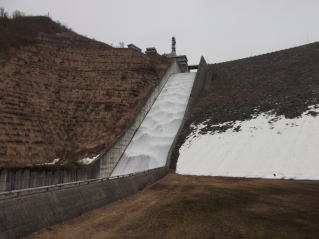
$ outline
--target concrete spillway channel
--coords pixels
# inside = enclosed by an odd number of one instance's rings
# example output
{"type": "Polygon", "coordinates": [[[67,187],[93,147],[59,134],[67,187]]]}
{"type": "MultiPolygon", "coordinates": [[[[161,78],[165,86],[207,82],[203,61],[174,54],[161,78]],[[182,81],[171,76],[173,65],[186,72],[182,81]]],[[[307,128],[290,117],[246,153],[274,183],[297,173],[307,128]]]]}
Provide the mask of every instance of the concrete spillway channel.
{"type": "Polygon", "coordinates": [[[161,167],[166,165],[168,153],[180,126],[182,122],[190,95],[191,90],[193,85],[196,73],[179,73],[171,76],[164,87],[150,110],[128,146],[119,162],[113,171],[111,176],[115,176],[138,172],[154,168],[161,167]]]}

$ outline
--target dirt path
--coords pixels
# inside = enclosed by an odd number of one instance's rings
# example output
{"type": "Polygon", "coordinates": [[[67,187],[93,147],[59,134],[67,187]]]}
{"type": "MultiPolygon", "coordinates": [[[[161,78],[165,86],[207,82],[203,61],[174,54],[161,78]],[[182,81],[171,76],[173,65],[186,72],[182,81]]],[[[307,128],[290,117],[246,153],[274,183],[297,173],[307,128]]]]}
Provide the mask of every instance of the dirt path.
{"type": "Polygon", "coordinates": [[[171,174],[143,191],[135,195],[102,208],[88,212],[79,217],[61,224],[43,230],[34,234],[28,238],[74,238],[78,239],[85,238],[154,238],[162,239],[169,238],[264,238],[318,238],[319,232],[319,181],[295,181],[209,177],[180,176],[175,174],[171,174]]]}

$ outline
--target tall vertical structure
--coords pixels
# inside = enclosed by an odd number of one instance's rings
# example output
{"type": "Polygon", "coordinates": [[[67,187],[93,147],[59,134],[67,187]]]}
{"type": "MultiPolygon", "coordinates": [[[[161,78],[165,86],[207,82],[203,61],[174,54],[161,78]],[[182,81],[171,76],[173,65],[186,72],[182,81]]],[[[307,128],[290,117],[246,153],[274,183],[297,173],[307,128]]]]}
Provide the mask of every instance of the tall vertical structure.
{"type": "Polygon", "coordinates": [[[175,37],[172,37],[172,50],[171,54],[174,55],[176,55],[176,41],[175,37]]]}
{"type": "Polygon", "coordinates": [[[180,66],[183,67],[183,71],[188,71],[188,60],[186,55],[176,55],[176,40],[174,36],[172,38],[171,53],[165,54],[163,55],[167,57],[167,58],[174,59],[175,59],[180,66]]]}

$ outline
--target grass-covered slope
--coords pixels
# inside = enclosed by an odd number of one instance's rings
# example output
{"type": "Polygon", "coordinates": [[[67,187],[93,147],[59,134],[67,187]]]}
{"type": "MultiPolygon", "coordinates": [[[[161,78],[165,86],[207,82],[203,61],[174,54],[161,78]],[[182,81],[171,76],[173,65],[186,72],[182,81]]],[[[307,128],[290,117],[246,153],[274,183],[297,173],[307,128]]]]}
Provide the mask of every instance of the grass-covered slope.
{"type": "Polygon", "coordinates": [[[0,17],[0,49],[2,50],[6,49],[10,47],[16,47],[34,44],[35,43],[39,33],[54,34],[60,32],[71,32],[66,27],[53,21],[49,17],[41,16],[29,17],[20,17],[12,18],[0,17]]]}
{"type": "Polygon", "coordinates": [[[86,157],[95,156],[114,141],[125,128],[144,103],[146,98],[159,81],[169,64],[166,59],[159,56],[149,56],[132,49],[123,49],[113,48],[108,45],[79,35],[54,22],[46,17],[21,17],[13,19],[0,19],[0,45],[1,49],[0,68],[0,167],[40,164],[51,162],[55,159],[59,159],[61,164],[86,157]]]}

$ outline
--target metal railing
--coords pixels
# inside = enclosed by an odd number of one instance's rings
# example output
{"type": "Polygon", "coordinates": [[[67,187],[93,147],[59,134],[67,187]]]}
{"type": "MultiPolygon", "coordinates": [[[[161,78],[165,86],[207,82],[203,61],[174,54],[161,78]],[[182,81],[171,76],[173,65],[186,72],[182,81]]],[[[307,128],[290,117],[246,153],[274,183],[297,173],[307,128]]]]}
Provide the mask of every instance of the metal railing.
{"type": "Polygon", "coordinates": [[[139,172],[127,174],[123,175],[106,177],[106,178],[91,179],[80,181],[71,182],[52,185],[30,188],[14,190],[10,191],[0,192],[0,200],[10,199],[12,198],[16,198],[23,195],[27,195],[37,193],[43,193],[45,192],[59,190],[67,188],[79,186],[86,185],[93,183],[101,183],[118,179],[131,177],[134,176],[139,175],[143,175],[151,173],[154,171],[159,171],[166,168],[168,170],[167,166],[163,166],[165,167],[161,167],[147,170],[139,172]]]}

